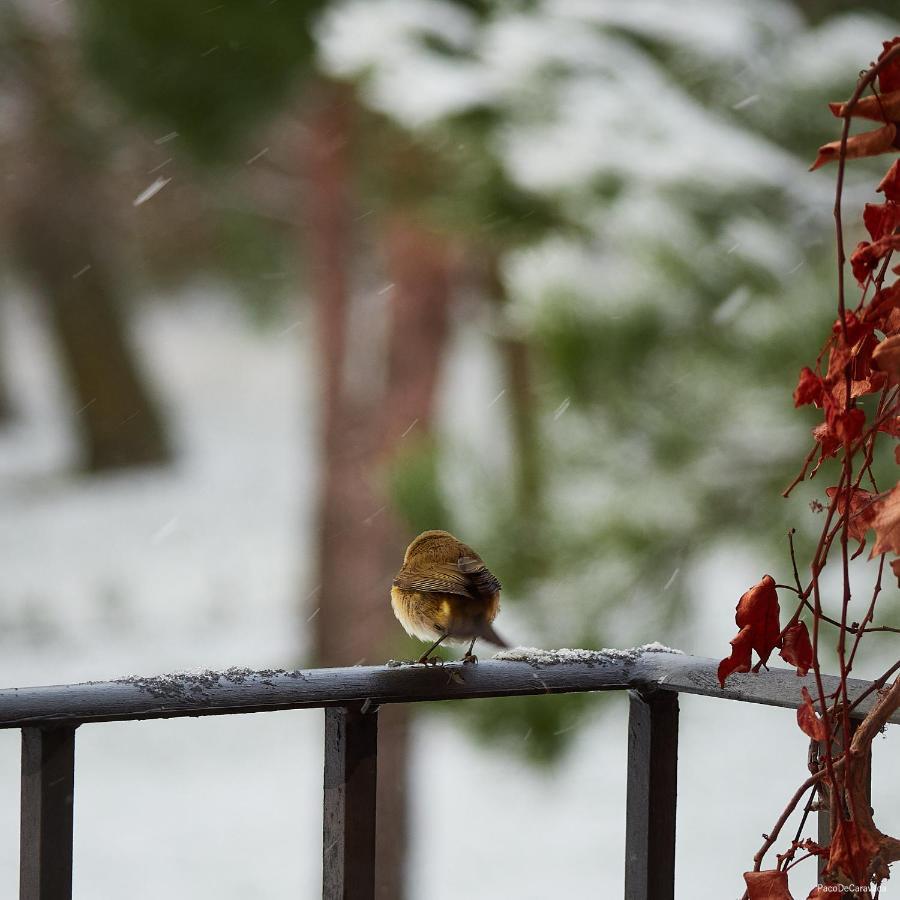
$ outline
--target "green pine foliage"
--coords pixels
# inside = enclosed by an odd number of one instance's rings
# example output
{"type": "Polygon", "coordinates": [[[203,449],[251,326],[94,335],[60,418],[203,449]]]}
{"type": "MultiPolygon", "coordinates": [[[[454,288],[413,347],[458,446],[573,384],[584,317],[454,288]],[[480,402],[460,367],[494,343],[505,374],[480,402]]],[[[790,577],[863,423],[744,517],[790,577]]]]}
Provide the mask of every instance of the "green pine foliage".
{"type": "Polygon", "coordinates": [[[177,0],[155,0],[151,3],[122,3],[115,0],[87,0],[79,5],[82,38],[91,66],[134,112],[176,133],[202,160],[221,161],[247,143],[254,127],[281,105],[301,78],[310,72],[314,48],[310,24],[325,4],[322,0],[272,3],[268,0],[211,0],[207,3],[184,3],[177,0]]]}

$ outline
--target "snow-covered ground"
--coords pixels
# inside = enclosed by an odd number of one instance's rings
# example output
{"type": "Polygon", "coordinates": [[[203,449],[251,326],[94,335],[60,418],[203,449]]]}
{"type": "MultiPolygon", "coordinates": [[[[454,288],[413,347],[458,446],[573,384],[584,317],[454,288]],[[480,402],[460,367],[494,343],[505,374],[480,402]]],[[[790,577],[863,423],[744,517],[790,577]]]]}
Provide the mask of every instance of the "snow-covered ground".
{"type": "MultiPolygon", "coordinates": [[[[140,320],[140,344],[176,427],[181,459],[173,470],[84,481],[63,474],[72,449],[60,420],[61,388],[48,362],[50,350],[23,303],[13,307],[7,336],[21,419],[0,440],[0,685],[11,686],[196,668],[293,666],[302,651],[297,609],[309,576],[309,534],[314,482],[311,430],[315,376],[303,317],[288,317],[277,326],[254,332],[234,308],[199,297],[145,311],[140,320]]],[[[322,714],[302,711],[193,720],[84,726],[77,734],[75,896],[81,900],[204,900],[272,899],[320,896],[322,714]]],[[[560,767],[540,771],[507,754],[478,745],[454,720],[432,712],[419,717],[415,733],[410,897],[429,898],[621,896],[623,872],[627,700],[621,695],[579,733],[560,767]]],[[[805,740],[788,712],[684,696],[681,729],[677,897],[739,897],[742,870],[805,771],[805,740]]],[[[695,575],[698,620],[686,652],[712,656],[727,649],[735,600],[760,575],[750,559],[722,551],[695,575]]],[[[19,734],[0,733],[0,900],[17,897],[19,734]]],[[[875,760],[882,823],[900,828],[900,787],[875,760]]]]}

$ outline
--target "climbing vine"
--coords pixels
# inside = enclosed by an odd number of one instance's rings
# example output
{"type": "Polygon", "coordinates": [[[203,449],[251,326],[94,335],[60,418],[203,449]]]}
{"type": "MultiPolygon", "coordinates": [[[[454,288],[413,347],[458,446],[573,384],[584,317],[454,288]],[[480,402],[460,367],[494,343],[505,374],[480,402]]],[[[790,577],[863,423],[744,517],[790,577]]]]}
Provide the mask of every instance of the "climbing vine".
{"type": "Polygon", "coordinates": [[[850,677],[865,639],[874,632],[900,633],[879,620],[879,603],[886,577],[900,579],[900,484],[876,484],[873,462],[892,449],[895,461],[900,462],[900,278],[900,265],[891,266],[894,251],[900,250],[900,160],[893,163],[877,187],[882,202],[866,203],[861,216],[870,239],[860,242],[848,260],[860,294],[855,306],[846,298],[844,233],[841,212],[845,167],[850,160],[900,151],[900,36],[884,44],[880,57],[862,73],[848,102],[831,104],[831,112],[844,123],[840,139],[820,147],[813,169],[836,162],[837,316],[813,364],[802,369],[793,397],[796,406],[814,405],[823,415],[812,434],[813,444],[785,497],[803,480],[833,470],[837,483],[827,487],[820,536],[802,577],[791,532],[788,536],[793,584],[778,584],[767,574],[739,599],[731,654],[720,662],[718,673],[722,687],[731,673],[758,671],[775,651],[803,677],[812,672],[810,687],[799,686],[798,725],[810,739],[809,776],[796,790],[755,855],[753,870],[744,874],[747,900],[791,900],[789,874],[802,860],[820,859],[821,875],[806,900],[821,900],[844,893],[877,898],[892,863],[900,859],[900,841],[877,828],[868,792],[872,741],[900,706],[900,658],[864,691],[854,690],[850,677]],[[825,808],[830,812],[831,840],[824,846],[803,835],[811,811],[825,808]],[[860,602],[857,577],[851,578],[851,562],[864,553],[872,531],[874,538],[868,557],[870,574],[865,607],[860,602]],[[840,676],[830,679],[822,675],[819,656],[830,645],[836,650],[840,676]],[[852,119],[872,120],[879,127],[850,136],[852,119]],[[791,613],[782,626],[779,594],[790,597],[791,613]],[[839,579],[823,579],[826,566],[839,569],[839,579]],[[791,817],[800,817],[793,832],[784,829],[791,817]],[[776,845],[785,849],[770,857],[776,845]]]}

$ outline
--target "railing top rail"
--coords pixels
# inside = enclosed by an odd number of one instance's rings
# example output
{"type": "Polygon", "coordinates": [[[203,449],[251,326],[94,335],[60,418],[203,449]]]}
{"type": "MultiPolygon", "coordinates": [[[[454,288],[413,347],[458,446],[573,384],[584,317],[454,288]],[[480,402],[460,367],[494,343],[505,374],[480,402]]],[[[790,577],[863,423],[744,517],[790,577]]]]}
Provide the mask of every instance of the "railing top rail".
{"type": "MultiPolygon", "coordinates": [[[[717,660],[642,648],[631,651],[551,651],[507,653],[504,658],[486,659],[473,666],[451,663],[441,666],[408,665],[362,666],[285,671],[236,669],[124,679],[68,685],[0,689],[0,728],[73,725],[92,722],[134,720],[316,708],[357,703],[374,706],[390,703],[633,689],[644,691],[667,690],[791,708],[800,706],[802,685],[815,692],[812,677],[798,678],[793,670],[773,669],[763,673],[731,676],[722,690],[717,682],[717,660]]],[[[853,699],[870,687],[870,682],[850,679],[849,692],[853,699]]],[[[863,716],[877,696],[871,691],[853,714],[863,716]]],[[[835,676],[823,676],[826,691],[835,691],[839,683],[835,676]]],[[[900,713],[889,721],[900,724],[900,713]]]]}

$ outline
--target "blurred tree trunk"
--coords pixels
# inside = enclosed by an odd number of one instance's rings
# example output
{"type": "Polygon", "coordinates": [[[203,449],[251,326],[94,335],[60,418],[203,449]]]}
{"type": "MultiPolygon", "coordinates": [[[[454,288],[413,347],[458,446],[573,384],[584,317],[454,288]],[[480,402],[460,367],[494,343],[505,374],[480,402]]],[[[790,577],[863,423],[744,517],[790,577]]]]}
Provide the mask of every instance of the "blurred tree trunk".
{"type": "Polygon", "coordinates": [[[449,335],[448,319],[454,252],[446,237],[429,231],[408,216],[396,215],[385,230],[384,247],[389,280],[392,285],[391,301],[392,307],[388,352],[388,373],[386,397],[383,412],[385,427],[385,455],[392,455],[397,443],[414,422],[427,432],[433,418],[436,390],[449,335]]]}
{"type": "Polygon", "coordinates": [[[0,298],[0,427],[8,424],[13,420],[15,413],[8,386],[8,374],[6,366],[7,360],[5,339],[6,341],[5,324],[3,314],[5,310],[3,308],[4,300],[0,298]]]}
{"type": "MultiPolygon", "coordinates": [[[[353,234],[352,173],[349,144],[354,106],[350,92],[333,85],[322,85],[316,98],[308,135],[306,212],[308,217],[307,243],[316,315],[320,382],[320,487],[317,522],[317,587],[312,596],[315,664],[320,665],[350,665],[377,661],[379,649],[385,645],[387,572],[384,565],[389,517],[375,513],[383,505],[374,479],[380,445],[375,424],[379,416],[378,399],[354,396],[347,390],[349,373],[355,361],[347,354],[350,311],[350,271],[353,234]]],[[[377,898],[402,900],[405,893],[404,861],[408,834],[407,791],[408,732],[406,711],[398,707],[381,711],[379,726],[376,869],[377,898]]],[[[377,379],[362,380],[373,388],[377,379]]]]}
{"type": "Polygon", "coordinates": [[[84,468],[91,471],[167,462],[170,452],[161,419],[138,371],[132,351],[127,342],[123,320],[102,250],[95,252],[91,246],[91,225],[77,222],[93,204],[74,201],[82,209],[79,216],[73,208],[73,195],[81,194],[76,186],[65,193],[63,202],[55,202],[64,186],[52,177],[41,179],[43,186],[26,209],[21,209],[16,217],[16,241],[19,260],[29,272],[48,316],[73,396],[73,418],[79,425],[84,468]],[[73,277],[89,264],[91,268],[78,277],[73,277]]]}
{"type": "Polygon", "coordinates": [[[23,78],[20,87],[29,106],[26,130],[22,137],[23,154],[10,215],[13,251],[34,286],[47,315],[73,397],[73,417],[79,425],[84,467],[91,471],[166,462],[171,454],[159,411],[145,384],[128,341],[115,273],[116,240],[111,235],[100,182],[99,135],[73,115],[67,96],[72,88],[72,69],[64,64],[65,55],[24,33],[17,43],[23,78]]]}
{"type": "MultiPolygon", "coordinates": [[[[438,381],[449,338],[448,319],[452,252],[445,239],[427,231],[413,221],[398,215],[385,230],[384,245],[388,279],[392,283],[390,321],[387,352],[387,383],[379,415],[382,427],[381,472],[396,455],[401,440],[414,424],[418,438],[428,434],[433,420],[438,381]]],[[[402,878],[409,836],[408,817],[409,747],[408,706],[393,706],[382,709],[390,754],[380,764],[379,776],[385,810],[379,831],[378,862],[384,873],[396,872],[402,878]],[[390,833],[399,826],[400,839],[390,833]],[[395,810],[403,817],[395,819],[395,810]]],[[[396,635],[398,627],[388,603],[390,581],[400,564],[410,536],[394,516],[385,516],[383,573],[378,598],[386,623],[387,635],[396,635]]],[[[379,880],[379,898],[404,897],[404,893],[390,891],[390,879],[379,880]]]]}
{"type": "MultiPolygon", "coordinates": [[[[511,418],[511,431],[514,448],[514,494],[520,526],[523,530],[522,539],[527,546],[539,521],[544,489],[541,461],[539,424],[537,420],[537,405],[533,387],[531,349],[527,341],[515,334],[504,331],[497,339],[505,372],[511,418]]],[[[501,274],[499,257],[494,253],[487,259],[486,284],[487,292],[500,310],[509,302],[506,287],[501,274]]]]}
{"type": "MultiPolygon", "coordinates": [[[[385,362],[366,352],[354,358],[348,351],[350,326],[350,267],[353,239],[351,136],[354,105],[349,89],[322,84],[310,119],[306,160],[308,233],[307,237],[319,344],[321,491],[319,499],[317,552],[318,584],[311,601],[316,663],[323,666],[384,662],[397,628],[389,606],[389,583],[402,558],[406,537],[391,512],[380,477],[405,429],[417,418],[425,429],[431,419],[436,378],[447,336],[448,258],[444,245],[411,224],[390,223],[384,246],[392,289],[386,377],[374,369],[385,362]]],[[[408,841],[409,713],[404,706],[391,706],[381,710],[379,730],[378,819],[376,858],[377,897],[381,900],[401,900],[405,895],[405,863],[408,841]]]]}

